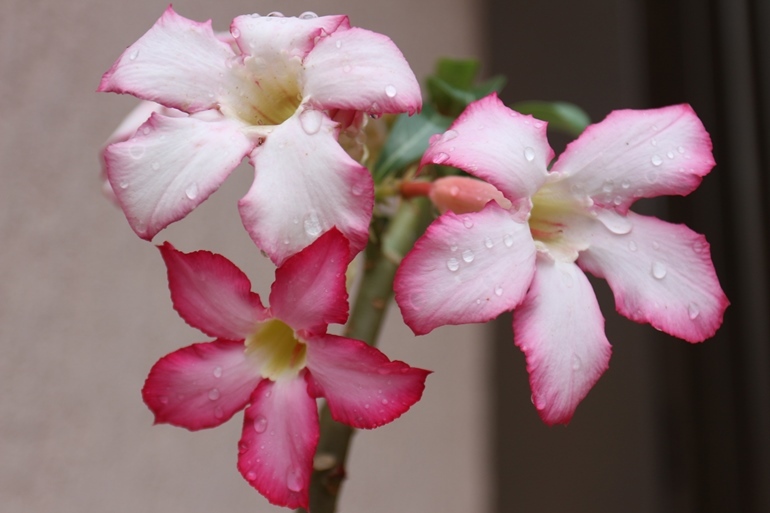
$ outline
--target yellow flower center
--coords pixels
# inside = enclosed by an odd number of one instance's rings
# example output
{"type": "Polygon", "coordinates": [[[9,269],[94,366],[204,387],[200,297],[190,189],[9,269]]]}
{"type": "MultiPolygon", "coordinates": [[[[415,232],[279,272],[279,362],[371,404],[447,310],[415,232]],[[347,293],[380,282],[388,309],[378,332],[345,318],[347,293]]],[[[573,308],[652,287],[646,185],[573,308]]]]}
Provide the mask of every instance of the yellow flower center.
{"type": "Polygon", "coordinates": [[[296,338],[293,330],[280,320],[273,319],[260,325],[257,331],[246,339],[245,343],[247,355],[253,357],[261,366],[260,372],[263,377],[274,381],[282,377],[294,377],[305,367],[306,359],[306,345],[296,338]]]}
{"type": "Polygon", "coordinates": [[[251,125],[280,125],[295,113],[302,100],[302,93],[299,80],[301,69],[301,64],[299,60],[286,62],[279,66],[273,66],[258,62],[252,57],[247,57],[240,70],[243,75],[242,84],[231,97],[226,108],[232,112],[228,113],[251,125]]]}

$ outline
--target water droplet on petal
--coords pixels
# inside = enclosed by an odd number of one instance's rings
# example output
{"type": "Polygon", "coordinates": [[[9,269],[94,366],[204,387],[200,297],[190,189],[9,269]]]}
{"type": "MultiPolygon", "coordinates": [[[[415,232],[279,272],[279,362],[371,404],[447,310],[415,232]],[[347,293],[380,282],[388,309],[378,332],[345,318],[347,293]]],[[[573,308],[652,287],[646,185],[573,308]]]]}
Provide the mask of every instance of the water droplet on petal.
{"type": "Polygon", "coordinates": [[[697,304],[693,303],[690,303],[688,307],[688,313],[690,320],[694,320],[699,316],[700,312],[697,304]]]}
{"type": "Polygon", "coordinates": [[[148,135],[150,132],[150,128],[148,126],[144,126],[143,128],[142,126],[142,132],[144,135],[148,135]]]}
{"type": "Polygon", "coordinates": [[[210,390],[208,394],[208,398],[213,401],[215,401],[219,399],[221,395],[219,390],[216,388],[214,388],[210,390]]]}
{"type": "Polygon", "coordinates": [[[267,424],[268,424],[267,420],[264,416],[258,415],[253,422],[253,427],[256,432],[260,434],[265,432],[267,428],[267,424]]]}
{"type": "Polygon", "coordinates": [[[494,289],[494,292],[497,297],[501,296],[503,292],[503,288],[499,286],[494,289]]]}
{"type": "Polygon", "coordinates": [[[441,164],[446,161],[449,157],[446,153],[442,152],[441,152],[436,155],[435,155],[433,159],[433,163],[437,164],[441,164]]]}
{"type": "Polygon", "coordinates": [[[267,14],[267,17],[283,18],[284,16],[284,14],[278,11],[274,11],[267,14]]]}
{"type": "Polygon", "coordinates": [[[657,146],[657,142],[655,138],[652,138],[650,142],[652,146],[657,146]]]}
{"type": "Polygon", "coordinates": [[[131,60],[135,60],[138,56],[139,52],[138,50],[134,50],[130,53],[129,58],[131,60]]]}
{"type": "Polygon", "coordinates": [[[484,242],[485,247],[489,249],[490,249],[493,247],[494,243],[490,237],[485,237],[484,242]]]}
{"type": "Polygon", "coordinates": [[[119,188],[122,189],[127,189],[129,185],[128,182],[124,181],[123,181],[119,183],[119,188]]]}
{"type": "Polygon", "coordinates": [[[288,489],[294,492],[299,492],[303,490],[304,486],[300,471],[296,467],[289,470],[287,477],[287,485],[288,489]]]}
{"type": "Polygon", "coordinates": [[[385,405],[389,404],[389,403],[388,399],[384,399],[384,397],[381,401],[381,404],[385,405]]]}
{"type": "Polygon", "coordinates": [[[633,240],[629,242],[628,247],[631,252],[636,252],[638,249],[637,243],[633,240]]]}
{"type": "Polygon", "coordinates": [[[467,263],[471,263],[474,259],[474,255],[473,251],[469,250],[465,250],[462,254],[462,259],[467,263]]]}
{"type": "Polygon", "coordinates": [[[219,378],[221,378],[223,371],[222,367],[217,366],[213,371],[213,373],[214,377],[219,378]]]}
{"type": "Polygon", "coordinates": [[[623,182],[622,180],[621,186],[623,189],[627,189],[630,188],[631,184],[632,183],[628,180],[624,180],[623,182]]]}
{"type": "Polygon", "coordinates": [[[168,404],[169,400],[167,396],[160,396],[159,399],[160,403],[166,405],[164,404],[168,404]]]}
{"type": "Polygon", "coordinates": [[[605,181],[602,188],[603,192],[608,193],[612,192],[614,188],[614,181],[611,179],[607,179],[609,180],[605,180],[605,181]]]}
{"type": "Polygon", "coordinates": [[[303,222],[304,229],[307,235],[312,237],[316,237],[321,233],[322,229],[320,221],[316,213],[311,211],[305,218],[303,222]]]}
{"type": "Polygon", "coordinates": [[[573,284],[573,279],[572,275],[566,272],[562,272],[562,281],[565,287],[568,288],[572,288],[573,284]]]}
{"type": "Polygon", "coordinates": [[[506,234],[503,238],[504,245],[509,248],[512,247],[514,240],[512,235],[508,234],[506,234]]]}
{"type": "Polygon", "coordinates": [[[531,147],[526,147],[524,151],[524,156],[527,161],[531,162],[533,161],[535,157],[535,153],[533,148],[531,147]]]}
{"type": "Polygon", "coordinates": [[[692,246],[695,253],[699,254],[703,252],[705,248],[705,243],[700,240],[696,240],[693,244],[692,246]]]}
{"type": "Polygon", "coordinates": [[[143,144],[134,143],[129,148],[129,155],[133,158],[138,160],[144,156],[146,150],[143,144]]]}
{"type": "Polygon", "coordinates": [[[685,148],[681,146],[680,145],[677,149],[678,153],[683,154],[684,154],[685,150],[685,148]]]}
{"type": "Polygon", "coordinates": [[[310,11],[306,11],[299,15],[299,18],[307,20],[308,19],[313,19],[318,18],[318,15],[314,12],[310,11]]]}
{"type": "Polygon", "coordinates": [[[663,161],[660,155],[654,154],[651,159],[651,163],[656,167],[661,165],[663,161]]]}
{"type": "Polygon", "coordinates": [[[186,188],[185,193],[188,199],[192,200],[196,199],[199,193],[199,191],[197,183],[192,183],[186,188]]]}
{"type": "Polygon", "coordinates": [[[396,87],[391,84],[390,84],[385,87],[385,93],[389,98],[393,98],[397,95],[397,91],[396,87]]]}
{"type": "Polygon", "coordinates": [[[223,409],[221,406],[217,406],[214,411],[214,414],[215,418],[220,419],[222,419],[223,418],[225,414],[223,409]]]}
{"type": "Polygon", "coordinates": [[[256,480],[257,476],[257,474],[253,471],[249,471],[246,475],[246,477],[248,481],[252,481],[256,480]]]}
{"type": "Polygon", "coordinates": [[[338,39],[335,43],[336,48],[340,49],[342,45],[342,41],[338,39]]]}
{"type": "Polygon", "coordinates": [[[232,37],[236,39],[238,39],[241,35],[241,33],[239,29],[234,27],[231,30],[232,37]]]}
{"type": "Polygon", "coordinates": [[[470,229],[471,228],[475,225],[474,224],[471,218],[466,216],[466,217],[463,218],[463,224],[465,227],[470,229]]]}
{"type": "Polygon", "coordinates": [[[441,136],[441,140],[446,142],[454,139],[458,136],[458,132],[455,130],[448,130],[441,136]]]}
{"type": "Polygon", "coordinates": [[[458,270],[459,268],[459,262],[456,258],[452,257],[447,260],[446,264],[448,269],[453,272],[458,270]]]}
{"type": "Polygon", "coordinates": [[[667,272],[666,268],[662,263],[658,262],[653,262],[652,267],[652,274],[654,278],[661,280],[666,277],[667,272]]]}
{"type": "Polygon", "coordinates": [[[573,354],[571,358],[571,365],[572,369],[576,371],[580,369],[582,365],[582,361],[580,357],[576,354],[573,354]]]}
{"type": "Polygon", "coordinates": [[[322,125],[323,119],[323,112],[312,109],[305,109],[300,115],[300,123],[305,133],[311,135],[318,133],[322,125]]]}
{"type": "Polygon", "coordinates": [[[673,152],[672,151],[668,151],[667,154],[666,154],[669,159],[673,159],[675,156],[673,152]]]}

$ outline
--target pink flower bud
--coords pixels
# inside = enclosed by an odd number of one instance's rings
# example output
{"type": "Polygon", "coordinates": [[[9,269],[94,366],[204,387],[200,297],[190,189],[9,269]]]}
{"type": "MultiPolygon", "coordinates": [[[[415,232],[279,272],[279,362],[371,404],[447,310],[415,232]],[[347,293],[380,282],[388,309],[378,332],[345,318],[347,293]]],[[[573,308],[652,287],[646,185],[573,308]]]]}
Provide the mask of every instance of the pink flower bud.
{"type": "Polygon", "coordinates": [[[502,207],[506,209],[511,208],[511,202],[505,198],[499,190],[489,183],[472,178],[455,176],[439,178],[434,181],[428,195],[435,206],[443,213],[450,209],[455,215],[480,211],[489,201],[494,200],[502,207]]]}

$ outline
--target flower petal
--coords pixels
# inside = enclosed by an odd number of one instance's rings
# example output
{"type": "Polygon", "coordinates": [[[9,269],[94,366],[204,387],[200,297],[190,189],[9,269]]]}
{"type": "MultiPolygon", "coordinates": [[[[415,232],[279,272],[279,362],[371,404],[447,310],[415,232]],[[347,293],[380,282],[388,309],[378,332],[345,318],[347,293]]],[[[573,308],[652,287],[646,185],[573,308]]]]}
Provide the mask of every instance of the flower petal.
{"type": "Polygon", "coordinates": [[[143,400],[154,414],[156,423],[166,423],[194,430],[215,427],[227,421],[238,411],[244,408],[257,384],[261,378],[256,367],[246,360],[243,341],[217,340],[213,342],[196,344],[177,350],[160,359],[152,368],[142,391],[143,400]]]}
{"type": "Polygon", "coordinates": [[[231,32],[238,46],[243,54],[252,56],[265,65],[280,65],[292,57],[304,58],[314,47],[316,38],[326,36],[340,29],[344,30],[350,27],[348,17],[343,15],[326,16],[304,19],[293,17],[284,17],[249,15],[235,17],[231,25],[231,32]]]}
{"type": "Polygon", "coordinates": [[[321,109],[340,109],[364,111],[374,115],[403,112],[412,114],[420,109],[422,104],[419,84],[401,52],[389,38],[381,34],[354,27],[347,30],[339,30],[328,37],[322,38],[304,60],[305,76],[304,96],[321,109]]]}
{"type": "Polygon", "coordinates": [[[647,322],[658,329],[690,342],[699,342],[714,335],[721,324],[724,312],[729,303],[720,286],[711,260],[709,245],[703,236],[692,231],[684,225],[670,224],[653,217],[642,216],[629,211],[627,215],[632,227],[631,232],[618,236],[597,223],[591,234],[591,244],[588,250],[582,253],[578,261],[581,267],[595,276],[605,278],[614,292],[617,311],[635,322],[647,322]]]}
{"type": "Polygon", "coordinates": [[[525,353],[534,403],[542,419],[550,425],[569,422],[577,406],[607,368],[611,352],[611,348],[604,333],[604,319],[589,281],[575,264],[538,258],[537,269],[530,290],[521,306],[514,312],[514,342],[525,353]]]}
{"type": "Polygon", "coordinates": [[[350,242],[351,256],[359,252],[367,243],[369,225],[374,199],[372,178],[367,170],[348,156],[336,141],[334,133],[335,124],[319,111],[307,110],[292,117],[274,130],[263,145],[256,148],[250,157],[257,173],[252,188],[238,203],[244,225],[254,241],[278,265],[313,242],[318,236],[336,226],[350,242]]]}
{"type": "Polygon", "coordinates": [[[348,298],[345,273],[350,260],[348,240],[335,228],[333,228],[299,253],[289,258],[276,270],[275,279],[271,289],[270,302],[272,315],[288,324],[294,330],[311,330],[318,327],[323,333],[329,323],[345,323],[348,315],[348,298]]]}
{"type": "Polygon", "coordinates": [[[204,23],[198,23],[180,16],[169,6],[162,16],[148,32],[126,50],[102,79],[98,91],[105,92],[128,93],[143,99],[153,101],[190,113],[216,108],[216,96],[220,90],[232,89],[241,84],[241,79],[229,72],[228,62],[236,56],[228,44],[219,40],[212,30],[210,20],[204,23]]]}
{"type": "Polygon", "coordinates": [[[513,214],[491,201],[481,212],[458,215],[448,212],[438,217],[403,260],[397,272],[394,285],[395,297],[407,325],[417,334],[426,334],[438,326],[488,321],[503,312],[513,309],[523,299],[534,273],[535,247],[527,224],[517,220],[513,214]]]}
{"type": "Polygon", "coordinates": [[[140,237],[149,240],[169,224],[184,217],[216,190],[254,145],[240,131],[238,122],[222,119],[206,121],[193,117],[167,117],[154,113],[131,139],[108,146],[104,153],[110,182],[130,225],[140,237]]]}
{"type": "Polygon", "coordinates": [[[159,248],[168,270],[169,286],[174,307],[183,319],[191,326],[211,336],[233,340],[243,340],[253,332],[257,324],[267,318],[267,313],[260,300],[259,296],[251,291],[251,284],[247,276],[236,266],[223,256],[206,251],[199,251],[188,253],[179,252],[167,241],[159,248]]]}
{"type": "Polygon", "coordinates": [[[380,351],[358,340],[329,335],[311,338],[307,344],[308,391],[312,396],[326,398],[333,418],[337,421],[359,428],[370,429],[389,423],[404,413],[421,398],[428,371],[411,367],[401,361],[391,361],[380,351]]]}
{"type": "Polygon", "coordinates": [[[319,437],[319,427],[316,401],[308,395],[306,381],[301,377],[275,382],[268,380],[261,381],[251,398],[251,405],[246,409],[242,435],[239,445],[238,468],[246,480],[273,504],[291,508],[308,507],[309,491],[313,456],[319,437]]]}
{"type": "Polygon", "coordinates": [[[555,154],[548,144],[546,133],[546,123],[537,120],[528,115],[522,115],[508,108],[493,93],[488,96],[470,104],[445,133],[433,138],[421,161],[421,166],[429,164],[439,164],[457,167],[494,185],[512,202],[531,197],[544,184],[547,174],[547,166],[555,154]]]}
{"type": "Polygon", "coordinates": [[[577,194],[590,196],[596,204],[615,208],[624,214],[637,198],[667,195],[686,195],[693,191],[714,165],[711,140],[703,125],[689,105],[676,105],[658,109],[644,110],[621,110],[610,113],[602,122],[589,126],[579,138],[570,144],[551,170],[565,178],[552,186],[577,194]]]}

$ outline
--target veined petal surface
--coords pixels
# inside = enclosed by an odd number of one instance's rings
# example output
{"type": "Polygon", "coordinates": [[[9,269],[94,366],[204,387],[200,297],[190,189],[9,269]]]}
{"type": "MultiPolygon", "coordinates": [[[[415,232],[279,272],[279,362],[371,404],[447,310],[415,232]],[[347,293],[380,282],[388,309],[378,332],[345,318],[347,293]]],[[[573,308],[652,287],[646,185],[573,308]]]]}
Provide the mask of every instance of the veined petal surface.
{"type": "Polygon", "coordinates": [[[421,165],[438,164],[457,167],[494,185],[509,200],[513,202],[530,197],[544,184],[547,174],[547,167],[555,154],[548,143],[546,133],[547,124],[528,115],[522,115],[506,107],[493,92],[488,96],[470,104],[445,133],[434,138],[421,160],[421,165]]]}
{"type": "Polygon", "coordinates": [[[167,117],[154,113],[131,139],[108,146],[104,152],[109,181],[130,225],[140,237],[149,240],[169,224],[184,217],[216,190],[254,145],[240,130],[240,122],[220,118],[214,121],[202,120],[195,117],[167,117]]]}
{"type": "Polygon", "coordinates": [[[278,64],[293,57],[298,57],[301,61],[311,51],[316,43],[316,38],[328,36],[339,29],[344,30],[350,27],[348,17],[343,15],[324,16],[320,17],[305,19],[294,17],[282,17],[251,15],[235,17],[231,25],[231,33],[243,55],[249,55],[264,65],[278,64]]]}
{"type": "Polygon", "coordinates": [[[377,349],[357,340],[330,335],[321,335],[309,340],[307,346],[308,390],[312,396],[326,398],[333,418],[337,421],[359,428],[371,429],[393,421],[405,412],[421,398],[428,371],[411,367],[401,361],[391,361],[377,349]]]}
{"type": "Polygon", "coordinates": [[[396,45],[387,36],[356,27],[345,30],[340,30],[320,40],[304,60],[305,76],[304,96],[321,109],[335,109],[358,110],[373,114],[407,112],[411,114],[421,109],[422,102],[419,85],[409,65],[396,45]]]}
{"type": "Polygon", "coordinates": [[[536,250],[528,225],[491,201],[481,212],[458,215],[448,212],[435,220],[403,260],[397,272],[394,285],[395,297],[407,325],[417,334],[425,334],[442,325],[489,321],[504,311],[512,310],[522,301],[533,276],[536,250]]]}
{"type": "Polygon", "coordinates": [[[250,157],[256,172],[252,187],[239,203],[239,208],[244,225],[254,241],[278,266],[290,256],[305,248],[323,233],[336,226],[350,242],[351,256],[362,250],[368,239],[369,222],[374,202],[373,181],[368,171],[347,155],[337,142],[335,136],[335,124],[322,112],[310,109],[297,114],[276,128],[267,138],[264,144],[256,148],[250,157]]]}
{"type": "Polygon", "coordinates": [[[271,288],[270,305],[272,315],[283,321],[295,330],[311,330],[318,327],[323,332],[330,323],[345,323],[348,315],[348,299],[345,274],[350,257],[348,241],[336,228],[332,228],[301,252],[287,259],[276,271],[275,280],[271,288]]]}
{"type": "Polygon", "coordinates": [[[553,166],[552,172],[563,177],[551,186],[578,196],[587,195],[598,205],[614,208],[624,214],[637,198],[667,195],[686,195],[693,191],[714,165],[711,140],[703,125],[689,105],[676,105],[652,110],[621,110],[610,113],[602,122],[589,126],[579,138],[571,143],[553,166]]]}
{"type": "Polygon", "coordinates": [[[236,266],[223,256],[205,251],[183,253],[177,250],[167,242],[159,248],[168,270],[169,286],[174,307],[183,319],[190,325],[211,336],[233,340],[243,340],[253,332],[257,324],[267,318],[267,313],[260,300],[259,296],[251,291],[251,284],[247,276],[236,266]]]}
{"type": "Polygon", "coordinates": [[[210,20],[204,23],[195,22],[178,15],[170,6],[148,32],[126,50],[102,79],[98,91],[105,92],[128,93],[145,100],[154,101],[190,113],[216,108],[218,91],[242,87],[241,78],[229,72],[228,63],[236,56],[231,47],[217,38],[212,29],[210,20]]]}
{"type": "Polygon", "coordinates": [[[575,264],[538,258],[537,269],[530,289],[524,301],[513,314],[514,343],[525,353],[534,403],[542,419],[550,425],[569,422],[577,406],[608,367],[611,349],[604,332],[604,320],[591,285],[585,275],[575,264]]]}
{"type": "Polygon", "coordinates": [[[160,359],[152,368],[142,391],[143,400],[154,414],[156,423],[166,423],[194,430],[215,427],[227,421],[238,411],[244,408],[261,378],[256,367],[245,358],[243,341],[218,340],[213,342],[196,344],[178,350],[160,359]]]}
{"type": "Polygon", "coordinates": [[[625,235],[616,235],[597,223],[592,231],[590,248],[581,254],[577,264],[595,276],[605,278],[613,291],[618,312],[636,322],[645,322],[667,333],[691,342],[699,342],[714,335],[721,324],[724,312],[729,303],[721,288],[712,263],[709,246],[704,237],[683,225],[670,224],[653,217],[642,216],[629,211],[627,215],[633,229],[625,235]]]}
{"type": "Polygon", "coordinates": [[[262,380],[251,398],[251,405],[246,409],[242,435],[239,445],[238,468],[246,480],[273,504],[291,508],[308,507],[312,460],[319,437],[319,427],[316,400],[308,395],[305,379],[300,377],[273,382],[269,380],[262,380]]]}

